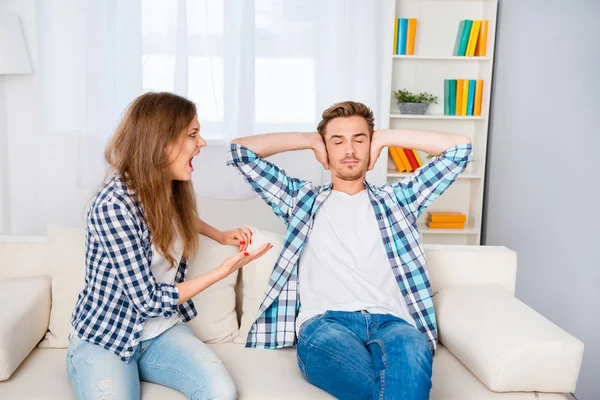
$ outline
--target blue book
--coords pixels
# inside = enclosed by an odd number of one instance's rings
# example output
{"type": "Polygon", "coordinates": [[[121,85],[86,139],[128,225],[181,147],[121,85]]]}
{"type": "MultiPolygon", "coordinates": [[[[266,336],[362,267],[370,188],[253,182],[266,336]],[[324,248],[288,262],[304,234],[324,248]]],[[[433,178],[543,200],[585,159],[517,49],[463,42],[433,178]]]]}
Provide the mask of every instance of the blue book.
{"type": "Polygon", "coordinates": [[[467,105],[467,116],[471,116],[473,115],[474,103],[476,84],[476,80],[469,80],[469,87],[467,105]]]}
{"type": "Polygon", "coordinates": [[[406,55],[406,42],[407,38],[408,20],[407,18],[401,18],[399,19],[398,30],[398,50],[397,54],[402,55],[406,55]]]}

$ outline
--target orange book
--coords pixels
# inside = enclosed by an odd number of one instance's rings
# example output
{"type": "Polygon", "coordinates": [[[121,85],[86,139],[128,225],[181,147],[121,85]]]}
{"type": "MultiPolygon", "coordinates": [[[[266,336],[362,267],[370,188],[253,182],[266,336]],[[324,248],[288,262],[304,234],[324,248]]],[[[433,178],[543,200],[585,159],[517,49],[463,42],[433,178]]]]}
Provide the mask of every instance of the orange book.
{"type": "Polygon", "coordinates": [[[411,164],[404,151],[402,148],[397,147],[395,149],[398,155],[401,159],[405,167],[407,172],[411,172],[414,171],[414,170],[411,165],[411,164]]]}
{"type": "Polygon", "coordinates": [[[459,115],[466,116],[467,114],[468,94],[469,92],[469,81],[470,80],[467,79],[463,80],[463,90],[462,103],[462,107],[461,114],[459,115]]]}
{"type": "Polygon", "coordinates": [[[402,161],[398,155],[395,150],[395,148],[390,147],[389,146],[388,151],[395,165],[398,172],[402,172],[406,171],[406,170],[402,162],[402,161]]]}
{"type": "Polygon", "coordinates": [[[478,38],[480,30],[481,22],[481,20],[473,20],[466,51],[466,56],[474,56],[475,52],[475,49],[478,42],[478,38]]]}
{"type": "Polygon", "coordinates": [[[430,228],[435,229],[464,229],[464,223],[446,223],[434,222],[426,221],[426,225],[430,228]]]}
{"type": "Polygon", "coordinates": [[[458,212],[438,212],[432,211],[428,213],[427,220],[432,222],[449,223],[462,223],[466,222],[466,215],[462,213],[458,212]]]}
{"type": "Polygon", "coordinates": [[[463,85],[464,80],[460,79],[457,79],[456,82],[457,82],[456,87],[456,104],[455,115],[458,116],[464,115],[466,114],[462,114],[462,105],[463,91],[464,83],[463,85]]]}
{"type": "Polygon", "coordinates": [[[409,18],[408,21],[407,37],[406,48],[406,54],[409,55],[414,55],[415,40],[416,38],[417,19],[415,18],[409,18]]]}
{"type": "Polygon", "coordinates": [[[481,22],[480,33],[478,37],[477,44],[475,51],[475,56],[486,56],[487,39],[488,31],[488,20],[484,20],[482,21],[481,22]]]}
{"type": "Polygon", "coordinates": [[[482,94],[483,80],[477,80],[476,83],[475,94],[473,115],[477,116],[481,115],[482,97],[482,94]]]}

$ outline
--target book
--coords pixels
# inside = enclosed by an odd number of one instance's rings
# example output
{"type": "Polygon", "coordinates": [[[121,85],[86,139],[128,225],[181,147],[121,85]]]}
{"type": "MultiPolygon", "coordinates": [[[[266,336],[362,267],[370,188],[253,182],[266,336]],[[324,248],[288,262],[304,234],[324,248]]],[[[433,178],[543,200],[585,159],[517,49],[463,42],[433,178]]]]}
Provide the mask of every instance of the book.
{"type": "Polygon", "coordinates": [[[445,223],[462,223],[466,222],[467,218],[465,214],[458,212],[439,212],[431,211],[427,213],[427,220],[434,222],[445,223]]]}
{"type": "Polygon", "coordinates": [[[450,101],[451,97],[450,90],[451,80],[449,79],[444,79],[444,115],[450,115],[450,101]]]}
{"type": "Polygon", "coordinates": [[[426,224],[429,228],[436,229],[464,229],[464,223],[456,222],[442,223],[444,222],[432,222],[428,220],[426,220],[426,224]]]}
{"type": "Polygon", "coordinates": [[[466,53],[467,46],[470,34],[472,24],[472,20],[464,20],[460,21],[454,50],[453,55],[458,56],[464,56],[466,53]]]}
{"type": "Polygon", "coordinates": [[[417,170],[420,166],[415,157],[412,150],[410,149],[402,149],[408,160],[410,164],[412,171],[413,171],[417,170]]]}
{"type": "Polygon", "coordinates": [[[408,158],[402,148],[395,148],[395,150],[400,158],[401,158],[402,164],[405,166],[406,172],[412,172],[414,171],[408,158]]]}
{"type": "Polygon", "coordinates": [[[420,158],[415,150],[413,149],[412,151],[415,158],[417,162],[419,168],[420,167],[423,165],[420,159],[420,158]]]}
{"type": "Polygon", "coordinates": [[[489,23],[488,20],[481,21],[480,31],[475,51],[475,56],[486,56],[487,39],[488,31],[488,27],[489,23]]]}
{"type": "Polygon", "coordinates": [[[393,49],[393,54],[397,54],[398,48],[397,49],[398,43],[398,25],[399,19],[397,18],[395,18],[394,23],[394,30],[393,49]]]}
{"type": "Polygon", "coordinates": [[[463,84],[463,88],[462,93],[463,91],[462,98],[462,103],[461,116],[466,116],[467,114],[467,109],[469,90],[469,80],[465,79],[466,80],[462,80],[463,84]]]}
{"type": "Polygon", "coordinates": [[[399,20],[398,31],[398,53],[396,54],[402,55],[406,55],[406,43],[408,24],[408,19],[404,18],[400,18],[399,20]]]}
{"type": "Polygon", "coordinates": [[[469,85],[467,107],[467,111],[466,115],[471,116],[475,114],[473,114],[474,108],[475,95],[476,85],[476,80],[469,80],[469,85]]]}
{"type": "Polygon", "coordinates": [[[459,116],[463,115],[462,112],[462,108],[463,88],[464,88],[463,81],[462,79],[457,79],[456,82],[456,100],[455,115],[459,116]]]}
{"type": "Polygon", "coordinates": [[[450,82],[450,100],[449,115],[456,115],[456,94],[457,80],[455,79],[451,79],[450,82]]]}
{"type": "Polygon", "coordinates": [[[403,172],[407,171],[403,164],[401,159],[397,153],[396,154],[396,149],[392,147],[388,147],[388,151],[395,165],[398,172],[403,172]]]}
{"type": "Polygon", "coordinates": [[[472,25],[469,37],[466,51],[465,55],[468,56],[474,56],[478,38],[481,22],[481,20],[473,20],[472,25]]]}
{"type": "Polygon", "coordinates": [[[409,55],[414,55],[414,51],[416,35],[417,23],[417,19],[415,18],[412,18],[408,19],[407,33],[406,46],[406,54],[409,55]]]}
{"type": "Polygon", "coordinates": [[[476,80],[475,97],[473,115],[479,116],[481,115],[482,97],[483,80],[476,80]]]}

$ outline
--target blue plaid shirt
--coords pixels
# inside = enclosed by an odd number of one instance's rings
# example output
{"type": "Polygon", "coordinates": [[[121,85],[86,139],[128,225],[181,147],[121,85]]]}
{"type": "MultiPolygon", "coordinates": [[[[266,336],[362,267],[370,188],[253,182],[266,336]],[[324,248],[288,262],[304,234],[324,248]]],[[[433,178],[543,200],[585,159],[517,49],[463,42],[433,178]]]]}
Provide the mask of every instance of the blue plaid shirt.
{"type": "MultiPolygon", "coordinates": [[[[71,334],[85,341],[99,345],[116,354],[127,364],[131,358],[140,339],[145,320],[155,317],[169,317],[177,311],[186,323],[196,315],[196,311],[191,300],[179,306],[179,291],[175,285],[156,282],[150,268],[153,256],[151,235],[144,217],[141,206],[136,200],[120,178],[116,176],[107,182],[95,197],[88,212],[86,232],[86,271],[85,286],[79,295],[71,320],[71,334]]],[[[176,284],[184,281],[187,271],[187,263],[181,259],[175,279],[176,284]]]]}
{"type": "MultiPolygon", "coordinates": [[[[255,190],[284,222],[287,226],[283,247],[272,272],[258,315],[249,332],[245,347],[277,348],[294,346],[296,342],[295,322],[300,306],[298,292],[298,260],[310,234],[319,207],[331,192],[331,184],[315,187],[309,182],[289,177],[284,171],[244,146],[232,144],[227,163],[236,167],[255,190]]],[[[364,181],[380,228],[384,245],[397,283],[417,327],[426,337],[433,353],[437,344],[437,328],[431,289],[427,273],[426,262],[417,225],[417,219],[427,207],[451,185],[474,157],[472,146],[468,144],[450,148],[419,169],[411,177],[393,184],[374,186],[364,181]]]]}

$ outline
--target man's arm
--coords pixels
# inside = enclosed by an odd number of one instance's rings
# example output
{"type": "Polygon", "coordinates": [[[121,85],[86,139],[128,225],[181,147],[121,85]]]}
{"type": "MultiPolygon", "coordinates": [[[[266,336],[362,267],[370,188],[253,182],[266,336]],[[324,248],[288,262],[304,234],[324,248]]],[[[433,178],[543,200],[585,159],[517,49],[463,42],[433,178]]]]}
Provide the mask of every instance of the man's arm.
{"type": "Polygon", "coordinates": [[[242,145],[250,149],[261,158],[265,158],[282,152],[308,149],[313,150],[318,161],[328,170],[326,148],[318,132],[307,133],[297,132],[288,132],[284,133],[273,133],[244,137],[235,139],[230,143],[242,145]]]}
{"type": "Polygon", "coordinates": [[[381,130],[374,133],[371,148],[371,169],[374,164],[382,148],[386,146],[391,147],[399,147],[418,150],[435,156],[433,160],[417,170],[414,175],[393,185],[397,200],[411,209],[416,219],[438,197],[454,182],[459,174],[464,171],[468,163],[474,160],[471,142],[469,136],[438,132],[414,130],[381,130]]]}
{"type": "Polygon", "coordinates": [[[251,186],[287,225],[299,189],[307,183],[299,179],[289,177],[285,172],[274,164],[265,160],[266,157],[282,152],[295,150],[312,149],[320,162],[326,167],[327,157],[325,147],[318,133],[302,133],[292,132],[288,133],[276,133],[259,135],[233,139],[229,154],[227,164],[235,166],[245,178],[251,186]]]}

